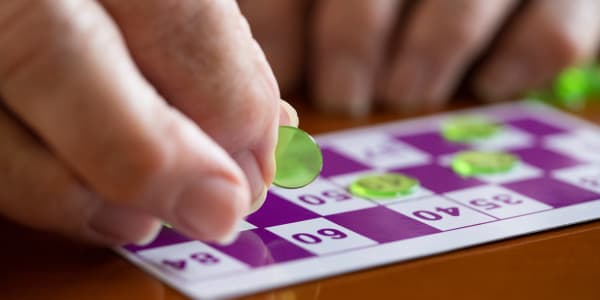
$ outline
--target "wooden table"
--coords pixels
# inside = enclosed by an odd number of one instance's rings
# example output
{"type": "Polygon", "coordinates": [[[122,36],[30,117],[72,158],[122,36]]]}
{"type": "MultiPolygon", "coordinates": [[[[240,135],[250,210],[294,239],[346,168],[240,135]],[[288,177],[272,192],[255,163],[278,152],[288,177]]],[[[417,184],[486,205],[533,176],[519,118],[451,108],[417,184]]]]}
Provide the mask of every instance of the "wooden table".
{"type": "MultiPolygon", "coordinates": [[[[600,299],[600,221],[584,224],[461,250],[450,253],[293,286],[248,297],[243,299],[379,299],[383,298],[424,299],[600,299]]],[[[3,242],[0,248],[0,299],[184,299],[180,294],[110,251],[76,243],[52,235],[29,230],[0,219],[0,231],[3,242]]],[[[359,120],[319,115],[301,103],[297,103],[301,119],[301,127],[312,133],[316,133],[387,121],[404,117],[380,112],[371,117],[359,120]]],[[[600,124],[600,105],[594,104],[578,114],[600,124]]],[[[452,104],[451,109],[477,105],[473,102],[463,101],[452,104]]]]}

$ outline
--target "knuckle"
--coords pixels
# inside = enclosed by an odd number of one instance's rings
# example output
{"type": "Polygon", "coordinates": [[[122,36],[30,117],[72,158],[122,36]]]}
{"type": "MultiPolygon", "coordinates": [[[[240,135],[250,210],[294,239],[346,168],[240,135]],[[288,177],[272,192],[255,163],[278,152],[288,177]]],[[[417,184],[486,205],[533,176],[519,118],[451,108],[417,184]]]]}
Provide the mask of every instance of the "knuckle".
{"type": "Polygon", "coordinates": [[[41,62],[48,63],[69,61],[74,53],[84,48],[93,48],[100,49],[104,52],[114,49],[114,40],[118,38],[115,29],[105,26],[110,24],[92,5],[98,5],[91,1],[74,0],[70,1],[23,1],[21,6],[11,7],[12,13],[0,15],[0,44],[8,46],[0,48],[0,81],[4,84],[6,80],[12,78],[34,66],[39,66],[41,62]],[[26,9],[19,9],[22,5],[26,9]]]}
{"type": "MultiPolygon", "coordinates": [[[[150,9],[139,8],[145,16],[157,16],[157,18],[149,21],[143,18],[136,18],[144,24],[152,34],[146,35],[140,35],[138,43],[142,46],[151,48],[158,47],[170,47],[182,52],[188,57],[199,57],[198,50],[204,55],[210,54],[202,51],[227,46],[223,41],[229,38],[238,31],[231,25],[236,24],[236,29],[246,26],[245,30],[240,30],[250,35],[250,30],[247,24],[237,21],[241,19],[241,14],[236,6],[232,6],[230,1],[214,1],[204,0],[192,2],[180,1],[169,1],[153,0],[147,5],[150,9]],[[211,40],[201,45],[207,49],[199,49],[195,42],[199,40],[211,40]],[[161,9],[160,14],[155,11],[161,9]],[[174,20],[171,16],[178,16],[174,20]],[[194,38],[190,38],[193,33],[194,38]]],[[[213,51],[211,59],[216,59],[231,53],[227,51],[213,51]]]]}

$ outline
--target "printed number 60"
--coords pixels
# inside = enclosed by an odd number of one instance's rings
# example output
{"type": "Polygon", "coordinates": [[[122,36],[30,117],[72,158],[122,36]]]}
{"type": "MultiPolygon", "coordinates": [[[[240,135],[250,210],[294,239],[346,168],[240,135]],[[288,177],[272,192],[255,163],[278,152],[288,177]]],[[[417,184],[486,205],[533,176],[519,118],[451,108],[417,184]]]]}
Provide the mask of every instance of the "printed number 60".
{"type": "Polygon", "coordinates": [[[323,241],[321,237],[328,237],[332,239],[342,239],[347,237],[348,235],[339,230],[330,228],[325,228],[317,230],[317,235],[306,233],[299,233],[292,235],[292,238],[302,243],[309,244],[317,244],[323,241]]]}

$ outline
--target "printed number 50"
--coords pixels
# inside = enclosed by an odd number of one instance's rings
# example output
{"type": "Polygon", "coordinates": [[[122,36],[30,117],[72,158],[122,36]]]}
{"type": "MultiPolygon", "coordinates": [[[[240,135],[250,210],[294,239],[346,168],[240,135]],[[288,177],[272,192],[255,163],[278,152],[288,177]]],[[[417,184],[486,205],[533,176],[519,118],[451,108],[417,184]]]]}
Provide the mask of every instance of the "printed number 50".
{"type": "Polygon", "coordinates": [[[298,199],[303,202],[310,205],[321,205],[326,204],[327,200],[340,201],[350,200],[352,197],[345,193],[339,191],[333,190],[322,191],[321,196],[317,196],[308,194],[299,196],[298,199]]]}

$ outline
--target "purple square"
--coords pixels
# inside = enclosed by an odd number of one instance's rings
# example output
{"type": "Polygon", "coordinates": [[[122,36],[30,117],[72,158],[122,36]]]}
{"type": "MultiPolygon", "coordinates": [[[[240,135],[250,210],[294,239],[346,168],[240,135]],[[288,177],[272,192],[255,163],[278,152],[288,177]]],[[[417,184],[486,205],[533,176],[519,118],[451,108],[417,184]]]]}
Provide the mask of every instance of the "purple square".
{"type": "Polygon", "coordinates": [[[541,148],[536,147],[534,148],[527,148],[516,150],[510,151],[517,155],[524,161],[529,164],[537,167],[544,170],[551,170],[569,167],[581,164],[581,162],[553,151],[541,148]]]}
{"type": "Polygon", "coordinates": [[[246,220],[257,227],[266,227],[290,223],[315,218],[320,216],[308,210],[294,204],[270,192],[269,192],[266,200],[262,207],[256,212],[248,216],[246,220]]]}
{"type": "Polygon", "coordinates": [[[165,246],[191,241],[190,239],[178,233],[172,229],[165,227],[164,226],[158,235],[153,242],[149,244],[144,246],[140,246],[133,244],[127,245],[122,247],[129,251],[134,252],[165,246]]]}
{"type": "Polygon", "coordinates": [[[416,221],[397,212],[391,210],[383,206],[377,206],[377,207],[355,211],[343,213],[327,216],[326,218],[355,232],[381,243],[396,241],[436,233],[440,231],[430,226],[416,221]]]}
{"type": "Polygon", "coordinates": [[[424,187],[436,193],[444,193],[456,190],[477,186],[484,183],[474,178],[461,177],[448,167],[444,167],[439,165],[427,165],[425,166],[421,166],[402,169],[395,169],[394,171],[402,173],[417,178],[424,187]]]}
{"type": "Polygon", "coordinates": [[[323,167],[321,173],[321,177],[326,177],[349,173],[367,170],[369,167],[365,165],[344,156],[338,153],[331,149],[324,148],[322,149],[323,161],[323,167]]]}
{"type": "Polygon", "coordinates": [[[419,134],[408,136],[397,136],[396,138],[413,146],[434,155],[440,155],[452,153],[460,151],[465,149],[468,147],[464,144],[456,143],[448,141],[444,138],[437,132],[432,132],[430,133],[419,134]]]}
{"type": "Polygon", "coordinates": [[[536,119],[528,118],[520,119],[508,122],[506,123],[508,124],[528,132],[534,135],[539,136],[562,133],[566,132],[566,130],[544,122],[540,121],[536,119]]]}
{"type": "Polygon", "coordinates": [[[213,247],[224,253],[237,259],[253,267],[257,267],[315,256],[303,249],[283,239],[276,235],[261,228],[244,231],[233,244],[227,246],[211,245],[213,247]]]}
{"type": "Polygon", "coordinates": [[[547,204],[556,208],[575,204],[593,200],[600,199],[600,195],[577,187],[573,185],[547,177],[539,178],[505,184],[504,186],[512,190],[529,197],[547,204]]]}

